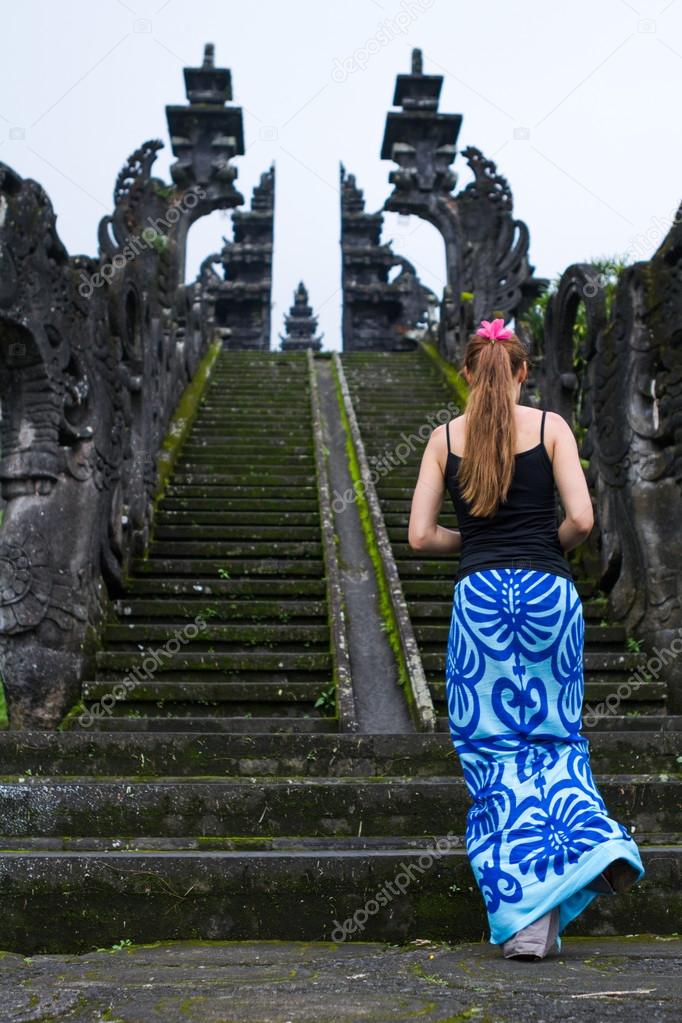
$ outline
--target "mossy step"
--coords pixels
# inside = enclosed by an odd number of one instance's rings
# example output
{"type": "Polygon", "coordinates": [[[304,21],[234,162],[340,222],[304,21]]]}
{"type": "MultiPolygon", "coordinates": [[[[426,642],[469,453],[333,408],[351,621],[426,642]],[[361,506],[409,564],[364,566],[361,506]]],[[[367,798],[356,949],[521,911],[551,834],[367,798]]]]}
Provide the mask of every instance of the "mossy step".
{"type": "MultiPolygon", "coordinates": [[[[160,505],[155,518],[157,536],[161,527],[166,528],[184,525],[214,528],[222,527],[245,529],[244,509],[231,511],[209,510],[179,510],[169,509],[164,505],[160,505]]],[[[313,527],[319,531],[319,515],[314,512],[293,511],[279,508],[271,511],[258,510],[248,511],[248,527],[259,530],[278,527],[284,522],[288,528],[309,528],[313,527]]]]}
{"type": "MultiPolygon", "coordinates": [[[[463,822],[472,804],[464,778],[297,778],[258,778],[205,779],[177,778],[146,780],[57,779],[43,778],[0,781],[0,816],[3,836],[91,836],[94,822],[99,836],[136,835],[258,835],[353,836],[361,826],[363,836],[437,836],[444,821],[463,822]]],[[[594,780],[611,815],[630,831],[679,831],[682,802],[682,776],[596,776],[594,780]]]]}
{"type": "MultiPolygon", "coordinates": [[[[173,653],[164,651],[163,658],[154,670],[156,674],[187,669],[206,671],[230,671],[297,670],[326,671],[331,669],[331,654],[327,651],[245,649],[214,652],[207,651],[194,653],[189,650],[173,653]]],[[[144,650],[131,652],[111,650],[99,650],[96,655],[97,668],[106,671],[125,671],[139,666],[150,653],[144,650]]]]}
{"type": "MultiPolygon", "coordinates": [[[[207,425],[197,435],[195,440],[189,441],[181,448],[183,458],[203,455],[211,457],[215,450],[219,451],[226,445],[225,432],[207,425]]],[[[277,451],[295,458],[309,454],[313,451],[312,442],[303,438],[295,440],[291,437],[282,438],[270,435],[267,441],[267,455],[272,451],[277,451]]],[[[238,457],[248,457],[249,453],[253,453],[254,447],[253,441],[248,438],[229,436],[229,451],[238,457]]]]}
{"type": "MultiPolygon", "coordinates": [[[[298,669],[285,665],[275,669],[268,667],[261,670],[251,668],[245,669],[238,668],[217,672],[202,670],[183,669],[175,671],[157,672],[154,664],[147,665],[141,656],[135,671],[126,673],[119,669],[98,669],[96,679],[89,681],[87,685],[100,684],[110,692],[119,684],[124,684],[127,691],[133,692],[135,686],[152,681],[161,681],[165,686],[177,683],[198,687],[208,684],[221,683],[258,685],[263,684],[285,687],[289,684],[314,683],[318,688],[318,692],[333,685],[329,669],[314,670],[306,666],[298,669]]],[[[114,696],[122,699],[126,694],[118,689],[114,696]]]]}
{"type": "Polygon", "coordinates": [[[148,559],[196,557],[233,559],[253,557],[291,558],[322,559],[322,546],[320,541],[293,540],[289,541],[269,539],[263,536],[262,541],[222,541],[207,539],[203,542],[198,540],[154,540],[149,547],[148,559]]]}
{"type": "Polygon", "coordinates": [[[248,483],[254,477],[259,482],[272,480],[284,475],[291,475],[299,480],[315,479],[315,467],[313,463],[290,459],[283,452],[273,450],[272,455],[267,461],[255,462],[249,459],[247,454],[241,459],[232,458],[230,454],[222,451],[214,455],[193,456],[184,462],[176,464],[173,475],[176,481],[197,482],[197,477],[209,477],[220,482],[228,482],[234,478],[238,482],[245,478],[248,483]]]}
{"type": "MultiPolygon", "coordinates": [[[[289,681],[283,684],[276,681],[263,682],[245,681],[243,675],[237,680],[226,679],[206,680],[199,683],[185,680],[159,680],[137,682],[129,688],[124,702],[130,705],[141,702],[204,703],[242,703],[247,704],[268,703],[277,704],[305,702],[312,705],[317,701],[324,686],[316,678],[302,683],[289,681]]],[[[108,694],[116,697],[115,683],[103,681],[83,682],[82,692],[84,702],[97,701],[108,694]]]]}
{"type": "Polygon", "coordinates": [[[215,500],[214,507],[229,507],[229,500],[236,498],[249,498],[257,507],[261,506],[261,498],[276,498],[284,504],[289,498],[303,507],[310,507],[313,500],[317,500],[317,488],[308,484],[277,485],[279,486],[265,484],[255,485],[234,485],[212,486],[209,491],[205,486],[191,485],[177,485],[170,483],[165,492],[166,497],[187,499],[190,507],[207,507],[206,501],[215,500]],[[195,503],[194,499],[205,499],[203,504],[195,503]],[[303,498],[310,498],[310,504],[303,504],[303,498]]]}
{"type": "MultiPolygon", "coordinates": [[[[151,734],[131,734],[125,743],[104,733],[81,731],[0,731],[0,760],[5,775],[17,776],[126,777],[183,776],[361,776],[462,776],[461,766],[447,733],[298,734],[270,734],[254,730],[254,734],[212,735],[198,736],[193,733],[151,734]]],[[[637,728],[637,718],[620,719],[628,726],[622,730],[592,730],[587,739],[593,771],[601,773],[679,773],[682,760],[682,719],[678,716],[659,717],[655,728],[649,719],[637,728]]]]}
{"type": "MultiPolygon", "coordinates": [[[[264,716],[277,717],[283,720],[297,721],[306,718],[323,716],[323,711],[316,709],[314,705],[318,697],[318,693],[308,698],[282,700],[275,695],[272,700],[254,696],[230,700],[223,698],[214,700],[200,695],[182,700],[166,700],[155,698],[135,700],[116,699],[113,693],[108,699],[106,695],[92,703],[85,701],[85,713],[100,722],[100,728],[107,729],[110,721],[135,721],[147,718],[166,721],[170,730],[184,728],[184,722],[208,714],[217,721],[238,721],[264,716]]],[[[84,726],[89,727],[91,723],[88,715],[84,726]]],[[[84,722],[78,721],[78,728],[84,722]]]]}
{"type": "Polygon", "coordinates": [[[157,557],[146,560],[138,560],[133,563],[133,573],[140,575],[181,575],[186,574],[203,577],[204,581],[213,576],[218,577],[221,571],[226,571],[232,577],[263,576],[299,576],[320,577],[323,572],[322,560],[303,557],[297,560],[271,557],[267,558],[236,559],[226,557],[222,560],[182,558],[184,559],[166,559],[157,557]]]}
{"type": "Polygon", "coordinates": [[[179,458],[175,464],[176,469],[182,472],[199,467],[203,471],[218,471],[227,469],[231,471],[240,466],[263,467],[286,464],[294,466],[309,467],[314,471],[315,462],[312,452],[293,453],[280,447],[258,451],[243,449],[235,451],[229,443],[210,451],[203,451],[184,457],[179,458]]]}
{"type": "MultiPolygon", "coordinates": [[[[277,643],[329,643],[329,629],[326,621],[322,624],[269,622],[217,624],[212,616],[196,636],[188,638],[191,648],[215,642],[228,643],[263,643],[271,646],[277,643]]],[[[143,642],[164,640],[181,631],[171,623],[145,623],[122,622],[105,626],[102,640],[106,644],[135,644],[143,642]]]]}
{"type": "Polygon", "coordinates": [[[129,578],[126,585],[127,594],[132,597],[136,594],[148,596],[191,595],[204,602],[204,606],[210,608],[217,597],[232,597],[239,595],[245,599],[261,596],[273,597],[308,596],[321,596],[325,595],[326,583],[324,577],[314,578],[297,577],[288,579],[251,576],[246,578],[235,578],[229,579],[219,578],[216,571],[216,578],[199,580],[192,578],[129,578]]]}
{"type": "MultiPolygon", "coordinates": [[[[326,618],[326,604],[322,601],[308,601],[292,599],[262,600],[247,597],[237,600],[213,599],[210,603],[210,621],[214,623],[222,620],[262,620],[278,624],[284,622],[295,622],[301,619],[313,623],[315,619],[326,618]]],[[[162,599],[158,600],[121,598],[113,603],[114,611],[124,621],[134,620],[159,619],[170,624],[178,619],[193,618],[200,612],[207,612],[206,598],[197,597],[185,600],[162,599]]]]}
{"type": "Polygon", "coordinates": [[[270,450],[280,450],[289,451],[290,446],[296,455],[308,455],[313,449],[313,441],[310,422],[301,413],[289,420],[283,419],[270,420],[267,424],[252,424],[243,414],[226,417],[200,415],[194,420],[193,427],[185,442],[188,447],[208,451],[231,447],[233,438],[237,444],[237,452],[251,439],[254,453],[266,456],[270,450]],[[290,443],[283,445],[274,444],[270,447],[270,439],[286,439],[290,443]]]}
{"type": "Polygon", "coordinates": [[[233,392],[236,401],[230,401],[228,395],[222,398],[215,393],[199,404],[194,423],[206,420],[214,420],[218,422],[233,422],[238,425],[243,424],[249,428],[263,434],[280,422],[304,433],[310,418],[310,398],[298,388],[290,394],[290,399],[275,405],[269,403],[263,409],[263,392],[259,397],[245,392],[233,392]],[[259,410],[259,402],[263,410],[259,410]]]}
{"type": "Polygon", "coordinates": [[[448,581],[453,580],[454,573],[452,560],[443,560],[442,554],[426,555],[419,552],[411,552],[416,556],[407,559],[396,557],[396,565],[401,579],[405,578],[425,576],[448,581]]]}
{"type": "Polygon", "coordinates": [[[188,523],[170,524],[158,523],[153,534],[157,541],[190,539],[204,537],[208,540],[218,540],[233,541],[237,540],[270,541],[282,539],[319,542],[320,530],[319,524],[315,526],[302,526],[291,522],[288,517],[283,517],[280,524],[243,523],[242,525],[227,525],[188,523]]]}
{"type": "Polygon", "coordinates": [[[290,410],[278,409],[271,409],[267,417],[253,416],[250,412],[250,404],[245,402],[233,407],[222,406],[214,408],[200,406],[193,421],[190,436],[193,440],[200,440],[203,428],[224,428],[244,434],[247,430],[253,436],[264,439],[271,436],[274,440],[279,438],[296,437],[298,443],[307,443],[312,445],[310,410],[307,404],[290,410]]]}
{"type": "MultiPolygon", "coordinates": [[[[195,717],[175,719],[147,714],[137,718],[127,717],[123,718],[109,717],[94,720],[88,729],[122,733],[136,732],[185,733],[195,733],[202,736],[214,733],[256,734],[269,733],[300,733],[311,734],[336,732],[338,728],[338,718],[325,716],[261,716],[254,714],[247,717],[219,717],[209,714],[201,715],[201,707],[197,705],[195,717]]],[[[71,727],[78,728],[78,719],[75,719],[71,727]]]]}
{"type": "Polygon", "coordinates": [[[203,486],[206,497],[226,486],[230,487],[258,485],[281,488],[305,486],[313,486],[316,478],[314,473],[302,468],[282,466],[279,462],[277,472],[263,470],[257,467],[248,471],[237,471],[221,474],[200,472],[186,473],[177,471],[173,473],[172,484],[175,491],[178,487],[203,486]]]}
{"type": "MultiPolygon", "coordinates": [[[[247,426],[252,432],[266,437],[270,429],[281,426],[290,427],[303,435],[309,422],[310,411],[308,402],[296,403],[290,406],[276,406],[268,405],[267,415],[254,413],[252,402],[240,394],[236,403],[222,405],[214,394],[212,402],[204,402],[199,405],[192,428],[195,433],[198,426],[205,422],[228,423],[240,428],[247,426]]],[[[266,395],[261,395],[260,401],[270,401],[266,395]]]]}
{"type": "Polygon", "coordinates": [[[426,563],[440,564],[447,567],[448,574],[451,570],[452,564],[452,559],[444,559],[442,552],[433,552],[413,549],[407,542],[393,542],[392,547],[393,553],[397,563],[404,562],[416,562],[420,561],[426,563]]]}
{"type": "Polygon", "coordinates": [[[286,496],[276,497],[269,493],[266,488],[258,488],[267,492],[269,496],[240,496],[224,498],[199,496],[184,498],[166,494],[158,506],[160,514],[179,512],[202,512],[208,515],[214,512],[239,515],[242,522],[245,518],[259,520],[260,515],[267,516],[261,521],[272,521],[271,512],[290,514],[294,512],[313,516],[313,521],[318,521],[319,511],[316,491],[308,487],[309,496],[304,498],[299,495],[290,493],[286,496]]]}

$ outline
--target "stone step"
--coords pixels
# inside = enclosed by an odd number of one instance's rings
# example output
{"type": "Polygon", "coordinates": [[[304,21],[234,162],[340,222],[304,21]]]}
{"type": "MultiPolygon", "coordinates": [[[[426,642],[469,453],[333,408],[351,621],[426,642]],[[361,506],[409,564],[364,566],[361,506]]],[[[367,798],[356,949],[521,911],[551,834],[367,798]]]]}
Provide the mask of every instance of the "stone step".
{"type": "MultiPolygon", "coordinates": [[[[313,623],[315,619],[326,618],[326,604],[322,601],[287,599],[261,600],[247,596],[239,600],[212,599],[210,604],[211,620],[217,622],[223,619],[233,622],[242,619],[268,621],[275,624],[300,620],[313,623]]],[[[179,600],[167,599],[136,599],[126,598],[114,602],[115,613],[126,622],[131,621],[162,620],[170,625],[187,618],[193,618],[201,611],[206,609],[206,600],[201,598],[179,600]]]]}
{"type": "Polygon", "coordinates": [[[177,541],[155,540],[149,545],[148,561],[152,561],[157,559],[170,558],[198,557],[207,559],[226,558],[233,564],[237,559],[252,557],[262,559],[269,556],[274,559],[289,558],[298,558],[322,561],[322,547],[320,541],[277,541],[263,538],[262,542],[235,541],[223,542],[208,539],[203,542],[199,540],[177,541]]]}
{"type": "Polygon", "coordinates": [[[228,439],[223,445],[212,450],[203,450],[177,459],[175,468],[180,474],[198,470],[204,473],[231,473],[237,471],[265,472],[269,474],[273,468],[281,468],[285,466],[297,471],[306,471],[313,475],[315,471],[314,455],[312,451],[297,455],[291,453],[289,449],[275,448],[268,448],[255,452],[246,448],[234,450],[228,439]]]}
{"type": "Polygon", "coordinates": [[[214,578],[205,578],[200,581],[190,575],[185,578],[162,577],[156,578],[151,576],[147,578],[131,577],[127,584],[128,595],[160,596],[175,595],[187,595],[212,601],[219,596],[247,598],[261,596],[279,597],[304,596],[322,597],[325,593],[325,577],[313,578],[298,577],[289,579],[252,576],[244,578],[225,579],[217,576],[217,570],[214,578]]]}
{"type": "MultiPolygon", "coordinates": [[[[213,779],[169,778],[149,780],[120,779],[10,778],[0,776],[0,816],[3,836],[136,836],[194,835],[213,836],[380,836],[391,835],[428,836],[437,833],[444,820],[461,826],[472,803],[463,777],[401,778],[275,778],[213,779]]],[[[632,832],[679,832],[682,821],[682,775],[597,775],[594,779],[610,815],[632,832]]]]}
{"type": "Polygon", "coordinates": [[[275,510],[263,510],[256,507],[227,511],[217,508],[213,510],[167,509],[164,503],[159,506],[155,519],[157,535],[161,535],[160,530],[186,525],[194,527],[209,527],[209,530],[224,527],[231,529],[252,529],[261,532],[267,529],[314,529],[316,536],[320,533],[317,513],[313,511],[295,511],[279,508],[275,510]],[[245,524],[245,510],[248,516],[248,524],[245,524]]]}
{"type": "MultiPolygon", "coordinates": [[[[213,643],[261,645],[267,647],[283,644],[320,645],[329,643],[329,629],[326,620],[319,624],[264,622],[255,624],[243,623],[216,624],[212,617],[196,636],[188,637],[188,645],[194,650],[213,643]]],[[[178,632],[178,627],[170,623],[155,623],[126,623],[107,625],[103,632],[103,643],[119,648],[119,644],[133,645],[161,641],[178,632]]]]}
{"type": "Polygon", "coordinates": [[[213,491],[228,487],[258,485],[262,483],[273,488],[284,489],[301,486],[314,486],[316,476],[306,467],[292,466],[291,468],[278,464],[278,471],[256,466],[253,470],[241,470],[235,469],[222,474],[211,471],[184,472],[177,469],[173,475],[173,487],[202,486],[209,497],[213,491]]]}
{"type": "Polygon", "coordinates": [[[317,515],[317,500],[316,495],[305,497],[291,495],[279,497],[261,497],[235,496],[227,498],[207,497],[186,498],[169,496],[167,491],[159,507],[162,514],[181,512],[186,513],[201,513],[212,516],[215,512],[241,516],[241,522],[245,517],[254,521],[270,521],[260,517],[275,513],[279,516],[295,513],[312,514],[317,515]]]}
{"type": "MultiPolygon", "coordinates": [[[[461,768],[448,734],[439,733],[312,735],[266,733],[254,724],[252,735],[145,734],[129,734],[124,742],[105,733],[28,731],[0,731],[0,762],[5,776],[116,776],[124,778],[163,776],[222,777],[317,777],[462,776],[461,768]]],[[[682,717],[671,715],[659,718],[655,728],[650,719],[618,718],[618,730],[583,730],[588,743],[592,768],[595,773],[651,773],[679,774],[682,770],[682,717]]]]}
{"type": "MultiPolygon", "coordinates": [[[[459,837],[442,826],[421,847],[400,840],[392,849],[366,849],[362,839],[342,850],[315,848],[271,850],[167,850],[55,851],[35,849],[7,850],[0,858],[0,882],[3,892],[3,911],[0,923],[0,948],[19,950],[26,955],[42,952],[81,952],[127,940],[137,944],[192,938],[196,940],[240,940],[253,939],[317,941],[376,940],[398,944],[425,939],[449,941],[480,940],[487,930],[484,906],[459,837]],[[376,903],[377,892],[383,892],[382,905],[376,903]]],[[[682,848],[678,845],[639,847],[647,874],[631,893],[614,898],[598,897],[570,926],[571,935],[651,933],[663,936],[678,932],[682,911],[682,848]]]]}
{"type": "MultiPolygon", "coordinates": [[[[207,507],[203,504],[195,504],[193,499],[219,500],[215,507],[229,507],[229,499],[248,498],[253,505],[261,506],[261,498],[278,499],[284,502],[288,499],[301,502],[298,506],[308,508],[317,498],[316,486],[306,484],[271,486],[265,483],[250,485],[241,484],[213,486],[207,494],[207,488],[195,485],[177,485],[171,482],[165,490],[165,497],[190,499],[190,507],[207,507]],[[310,499],[308,504],[301,503],[306,498],[310,499]]],[[[166,500],[163,507],[167,507],[166,500]]]]}
{"type": "MultiPolygon", "coordinates": [[[[329,671],[331,664],[331,655],[328,650],[308,651],[304,649],[286,650],[282,649],[270,650],[259,648],[251,650],[247,649],[218,652],[204,651],[195,653],[187,650],[177,653],[166,653],[154,673],[185,670],[216,671],[310,670],[317,671],[329,671]]],[[[126,671],[139,665],[147,651],[118,651],[113,648],[97,651],[96,658],[97,668],[105,671],[126,671]]]]}
{"type": "MultiPolygon", "coordinates": [[[[249,454],[253,452],[253,436],[244,435],[236,436],[231,432],[228,434],[216,424],[206,424],[196,435],[191,434],[182,449],[180,457],[187,459],[198,457],[215,457],[222,450],[227,450],[237,458],[248,460],[249,454]]],[[[271,453],[279,452],[283,459],[307,456],[313,451],[312,443],[302,439],[272,437],[267,440],[267,457],[270,458],[271,453]]]]}
{"type": "MultiPolygon", "coordinates": [[[[269,409],[267,420],[250,417],[244,409],[237,409],[231,414],[211,410],[199,412],[188,440],[189,444],[201,443],[204,438],[202,426],[212,427],[216,433],[231,437],[256,440],[259,445],[267,446],[270,435],[282,431],[294,444],[305,445],[311,435],[306,423],[307,409],[300,407],[289,416],[284,415],[276,409],[269,409]]],[[[261,395],[261,402],[268,399],[265,395],[261,395]]]]}
{"type": "Polygon", "coordinates": [[[250,735],[264,733],[302,733],[311,734],[336,732],[338,728],[338,718],[330,716],[297,714],[289,716],[273,712],[251,713],[247,716],[218,716],[204,708],[197,704],[192,717],[184,716],[175,719],[167,714],[162,715],[157,711],[156,715],[150,710],[143,716],[135,717],[129,716],[96,718],[88,728],[95,731],[100,730],[112,732],[125,733],[125,742],[129,742],[129,733],[140,732],[157,732],[165,734],[192,732],[201,735],[235,733],[250,735]]]}
{"type": "Polygon", "coordinates": [[[189,557],[181,558],[164,558],[158,557],[134,561],[132,570],[139,576],[155,575],[160,576],[189,575],[206,579],[214,576],[218,579],[222,571],[228,573],[228,577],[249,576],[274,576],[280,578],[284,576],[304,576],[315,577],[322,576],[325,568],[319,559],[302,557],[294,559],[269,557],[238,559],[227,556],[219,560],[207,558],[193,559],[189,557]]]}
{"type": "MultiPolygon", "coordinates": [[[[320,672],[309,673],[308,679],[297,679],[286,675],[266,674],[262,672],[252,672],[256,677],[251,679],[246,672],[221,672],[219,679],[195,678],[196,673],[188,674],[184,673],[179,677],[134,680],[126,688],[125,704],[130,705],[144,702],[157,703],[197,703],[256,704],[315,703],[324,688],[332,683],[329,677],[319,678],[320,672]]],[[[84,681],[82,688],[83,700],[87,703],[101,700],[105,695],[116,692],[116,680],[103,678],[93,681],[84,681]]],[[[175,714],[175,708],[166,708],[175,714]]]]}
{"type": "Polygon", "coordinates": [[[273,541],[282,540],[286,537],[291,540],[314,541],[319,545],[320,531],[319,524],[307,526],[292,523],[284,512],[280,517],[280,524],[262,524],[251,521],[238,525],[195,523],[162,524],[157,522],[153,537],[158,541],[194,540],[203,537],[208,540],[229,541],[260,541],[267,544],[273,541]]]}

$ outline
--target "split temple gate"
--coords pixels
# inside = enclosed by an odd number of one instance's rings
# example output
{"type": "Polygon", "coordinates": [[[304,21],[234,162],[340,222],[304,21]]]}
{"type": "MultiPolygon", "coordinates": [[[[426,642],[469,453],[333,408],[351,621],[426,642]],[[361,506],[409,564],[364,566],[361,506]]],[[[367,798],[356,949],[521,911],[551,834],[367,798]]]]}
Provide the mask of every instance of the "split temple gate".
{"type": "Polygon", "coordinates": [[[462,407],[467,392],[457,367],[468,334],[481,317],[513,317],[533,365],[523,401],[559,411],[575,428],[594,501],[596,529],[570,559],[586,619],[584,730],[607,807],[637,837],[648,872],[634,892],[585,911],[577,933],[675,932],[682,914],[682,212],[651,260],[626,267],[608,287],[599,266],[572,264],[551,293],[529,261],[529,229],[514,216],[511,188],[492,161],[473,145],[461,150],[473,179],[459,190],[454,167],[463,116],[439,111],[442,76],[424,73],[420,51],[397,81],[380,154],[394,165],[383,209],[424,218],[443,235],[448,280],[441,296],[422,285],[413,265],[382,239],[383,210],[368,212],[354,174],[340,170],[343,325],[342,351],[325,351],[305,283],[298,283],[277,351],[270,346],[275,167],[264,170],[248,206],[235,184],[245,139],[228,69],[217,67],[209,44],[201,67],[184,69],[188,105],[166,108],[174,161],[169,184],[152,174],[161,141],[147,140],[130,156],[115,182],[113,210],[99,224],[97,256],[69,255],[60,240],[50,199],[39,185],[0,163],[0,481],[0,663],[6,715],[0,737],[0,947],[29,952],[79,950],[126,938],[473,939],[485,933],[483,909],[461,838],[469,801],[446,731],[444,662],[456,562],[409,550],[406,524],[421,451],[431,429],[462,407]],[[217,209],[233,209],[233,237],[204,260],[195,282],[185,284],[185,243],[192,223],[217,209]],[[403,865],[417,862],[446,833],[450,845],[400,898],[357,924],[357,911],[403,865]]]}

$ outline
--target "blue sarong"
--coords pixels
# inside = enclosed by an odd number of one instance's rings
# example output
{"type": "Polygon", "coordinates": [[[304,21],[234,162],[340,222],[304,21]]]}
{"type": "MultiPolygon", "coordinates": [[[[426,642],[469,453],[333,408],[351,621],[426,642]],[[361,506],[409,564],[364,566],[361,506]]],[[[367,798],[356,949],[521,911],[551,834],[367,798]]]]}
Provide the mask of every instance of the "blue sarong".
{"type": "Polygon", "coordinates": [[[581,600],[572,580],[545,571],[501,568],[470,572],[455,583],[446,662],[446,688],[450,733],[472,801],[466,820],[466,845],[469,861],[484,900],[493,944],[500,944],[556,906],[560,907],[559,934],[599,894],[584,887],[615,859],[623,858],[639,870],[639,881],[645,874],[637,844],[624,826],[611,818],[592,777],[587,739],[580,731],[584,690],[583,667],[584,620],[581,600]]]}

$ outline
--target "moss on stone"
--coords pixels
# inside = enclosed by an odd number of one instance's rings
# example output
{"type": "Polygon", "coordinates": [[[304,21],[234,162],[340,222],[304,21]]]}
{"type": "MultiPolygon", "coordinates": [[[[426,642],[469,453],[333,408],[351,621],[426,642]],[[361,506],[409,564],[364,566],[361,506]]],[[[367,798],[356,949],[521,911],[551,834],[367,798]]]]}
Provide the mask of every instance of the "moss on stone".
{"type": "Polygon", "coordinates": [[[421,348],[436,365],[444,376],[448,384],[455,394],[463,409],[468,397],[468,388],[461,374],[439,353],[434,344],[430,342],[420,341],[421,348]]]}
{"type": "Polygon", "coordinates": [[[214,364],[222,348],[222,341],[216,340],[210,344],[195,373],[180,399],[169,424],[168,429],[157,458],[157,487],[154,497],[154,505],[158,504],[176,462],[179,452],[187,437],[214,364]]]}
{"type": "Polygon", "coordinates": [[[409,681],[409,676],[400,638],[398,625],[394,612],[381,556],[374,532],[370,510],[365,496],[361,473],[344,404],[343,395],[336,367],[332,362],[335,391],[345,435],[345,446],[351,479],[359,516],[368,552],[374,566],[378,589],[379,601],[379,611],[385,633],[395,657],[398,671],[398,678],[408,704],[412,705],[414,700],[409,681]]]}

